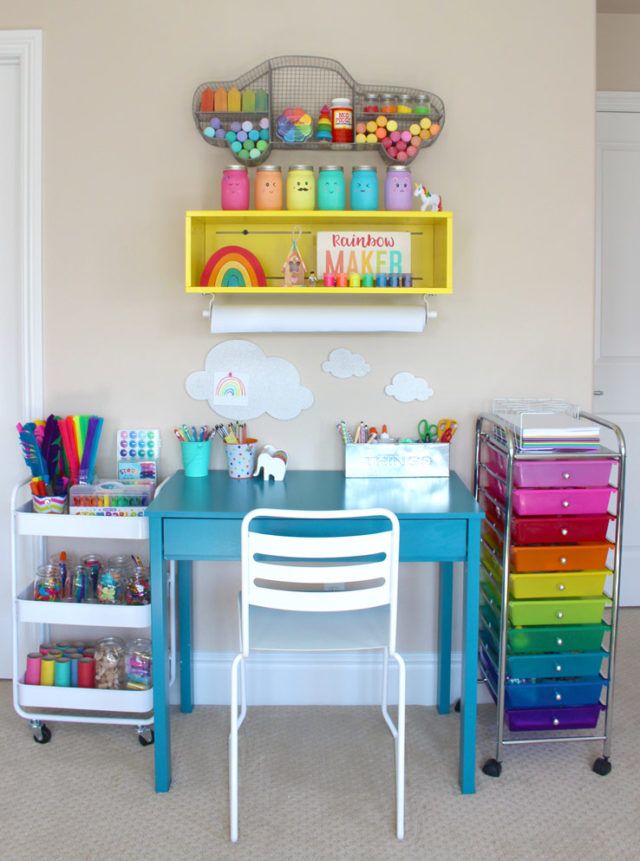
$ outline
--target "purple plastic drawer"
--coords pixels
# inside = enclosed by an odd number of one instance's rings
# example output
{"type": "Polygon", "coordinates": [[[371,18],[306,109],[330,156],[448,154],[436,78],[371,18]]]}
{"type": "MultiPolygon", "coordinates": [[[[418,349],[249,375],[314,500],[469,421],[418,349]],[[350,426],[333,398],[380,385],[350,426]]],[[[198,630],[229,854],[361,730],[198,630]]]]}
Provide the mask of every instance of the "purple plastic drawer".
{"type": "Polygon", "coordinates": [[[609,487],[591,487],[587,488],[575,488],[513,489],[513,509],[516,514],[522,516],[582,514],[606,514],[609,510],[611,504],[615,504],[616,491],[609,487]]]}
{"type": "MultiPolygon", "coordinates": [[[[524,487],[586,487],[609,486],[615,461],[609,458],[601,460],[557,460],[523,461],[515,460],[513,467],[513,482],[515,486],[524,487]]],[[[506,477],[507,467],[507,455],[487,444],[484,444],[481,453],[482,461],[499,476],[506,477]]]]}
{"type": "Polygon", "coordinates": [[[539,709],[507,710],[506,714],[509,730],[514,731],[538,731],[594,728],[597,724],[600,713],[604,708],[599,704],[555,709],[539,709]]]}

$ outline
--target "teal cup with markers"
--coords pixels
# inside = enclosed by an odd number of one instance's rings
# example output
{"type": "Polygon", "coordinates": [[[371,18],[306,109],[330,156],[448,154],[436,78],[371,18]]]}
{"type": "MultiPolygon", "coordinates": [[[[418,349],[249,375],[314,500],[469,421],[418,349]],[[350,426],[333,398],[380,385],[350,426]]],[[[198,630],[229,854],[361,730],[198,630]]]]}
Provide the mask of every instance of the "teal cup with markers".
{"type": "Polygon", "coordinates": [[[181,442],[181,449],[182,459],[185,476],[190,478],[203,477],[208,476],[211,451],[211,439],[200,441],[193,441],[181,442]]]}

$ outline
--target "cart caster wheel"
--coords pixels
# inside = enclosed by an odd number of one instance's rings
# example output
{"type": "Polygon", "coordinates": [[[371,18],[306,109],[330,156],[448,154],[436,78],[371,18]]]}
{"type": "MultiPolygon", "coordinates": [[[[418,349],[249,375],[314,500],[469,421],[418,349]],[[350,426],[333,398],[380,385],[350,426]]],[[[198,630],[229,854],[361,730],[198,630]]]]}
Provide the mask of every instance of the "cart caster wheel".
{"type": "Polygon", "coordinates": [[[612,768],[612,765],[608,758],[603,756],[595,760],[592,769],[595,773],[601,776],[605,776],[609,774],[612,768]]]}
{"type": "Polygon", "coordinates": [[[138,740],[140,745],[144,747],[154,744],[155,737],[153,728],[149,732],[149,737],[147,737],[142,733],[138,733],[138,740]]]}
{"type": "Polygon", "coordinates": [[[39,744],[46,744],[50,742],[52,737],[51,730],[44,724],[42,724],[39,729],[39,732],[34,732],[33,737],[34,741],[39,744]]]}
{"type": "Polygon", "coordinates": [[[502,768],[502,764],[497,760],[492,758],[486,761],[482,768],[482,772],[486,775],[491,777],[498,778],[501,774],[502,768]]]}
{"type": "Polygon", "coordinates": [[[460,713],[461,709],[461,698],[457,699],[454,705],[454,712],[459,713],[460,713]]]}

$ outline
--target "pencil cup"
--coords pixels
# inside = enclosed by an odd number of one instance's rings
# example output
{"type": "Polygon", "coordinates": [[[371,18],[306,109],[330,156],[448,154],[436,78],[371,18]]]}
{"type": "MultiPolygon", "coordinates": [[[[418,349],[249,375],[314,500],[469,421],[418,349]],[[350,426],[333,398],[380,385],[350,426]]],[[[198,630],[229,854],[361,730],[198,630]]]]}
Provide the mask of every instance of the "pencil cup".
{"type": "Polygon", "coordinates": [[[56,514],[64,514],[68,496],[66,494],[61,496],[42,496],[32,495],[33,509],[35,513],[56,514]]]}
{"type": "Polygon", "coordinates": [[[252,477],[255,465],[257,440],[250,439],[243,443],[235,444],[225,443],[225,451],[227,460],[229,476],[236,479],[243,479],[252,477]]]}
{"type": "Polygon", "coordinates": [[[209,469],[209,465],[211,446],[211,439],[203,441],[187,442],[181,442],[182,459],[185,476],[190,477],[202,477],[207,476],[209,469]]]}

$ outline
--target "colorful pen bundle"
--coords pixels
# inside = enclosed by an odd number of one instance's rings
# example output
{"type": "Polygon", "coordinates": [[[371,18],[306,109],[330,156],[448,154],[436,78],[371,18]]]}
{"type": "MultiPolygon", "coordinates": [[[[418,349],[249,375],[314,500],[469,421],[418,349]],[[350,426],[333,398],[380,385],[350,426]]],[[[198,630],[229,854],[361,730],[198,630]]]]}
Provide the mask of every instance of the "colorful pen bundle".
{"type": "Polygon", "coordinates": [[[395,438],[392,438],[388,432],[387,425],[383,424],[380,431],[374,426],[368,426],[364,421],[358,422],[352,434],[349,430],[344,420],[339,420],[336,424],[339,433],[344,444],[364,444],[378,442],[396,442],[395,438]]]}
{"type": "Polygon", "coordinates": [[[25,461],[36,481],[32,486],[32,492],[38,496],[54,496],[66,493],[69,484],[89,483],[94,475],[98,446],[103,424],[103,417],[83,415],[59,417],[52,414],[46,420],[38,420],[16,425],[25,461]]]}
{"type": "Polygon", "coordinates": [[[182,442],[202,442],[210,439],[215,431],[214,427],[210,429],[207,424],[200,427],[199,432],[195,426],[188,427],[185,423],[182,426],[174,428],[174,435],[182,442]]]}
{"type": "Polygon", "coordinates": [[[247,426],[245,422],[236,421],[214,426],[214,431],[225,443],[234,445],[246,443],[248,441],[247,430],[247,426]]]}

